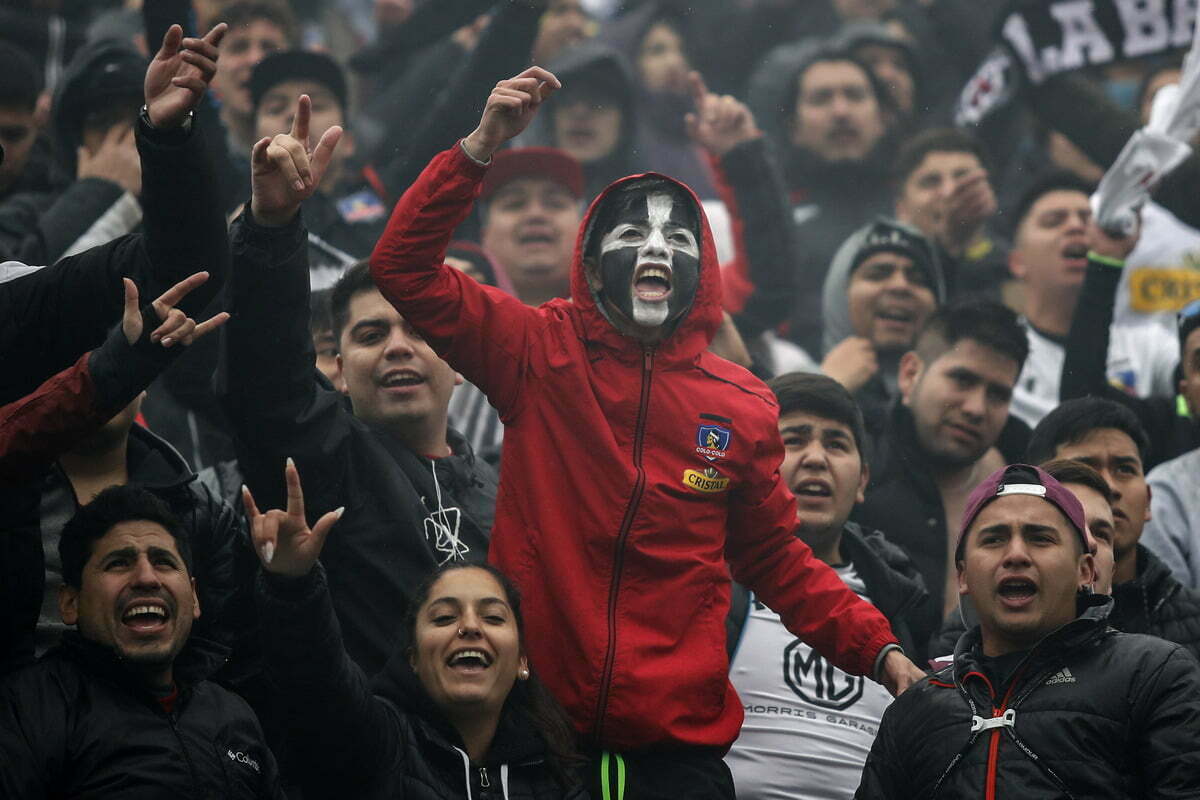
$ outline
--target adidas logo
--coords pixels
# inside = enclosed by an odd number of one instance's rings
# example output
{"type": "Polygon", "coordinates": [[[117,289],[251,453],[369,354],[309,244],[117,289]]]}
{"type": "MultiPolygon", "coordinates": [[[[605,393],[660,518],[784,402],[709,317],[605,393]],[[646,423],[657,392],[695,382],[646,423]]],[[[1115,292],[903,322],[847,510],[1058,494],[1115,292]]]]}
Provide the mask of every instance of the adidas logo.
{"type": "Polygon", "coordinates": [[[1047,680],[1044,685],[1050,685],[1070,683],[1077,683],[1076,679],[1071,673],[1069,669],[1065,667],[1047,680]]]}

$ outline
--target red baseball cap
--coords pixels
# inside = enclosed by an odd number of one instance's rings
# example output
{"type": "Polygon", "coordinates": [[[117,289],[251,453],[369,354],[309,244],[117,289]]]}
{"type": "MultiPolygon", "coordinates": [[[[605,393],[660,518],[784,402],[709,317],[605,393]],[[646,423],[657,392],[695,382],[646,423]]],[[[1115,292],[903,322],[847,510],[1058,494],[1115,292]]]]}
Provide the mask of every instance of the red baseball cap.
{"type": "Polygon", "coordinates": [[[520,178],[539,178],[554,181],[565,188],[577,199],[583,199],[584,183],[582,169],[578,161],[563,150],[549,147],[529,147],[502,150],[494,154],[492,162],[483,180],[480,198],[486,200],[511,181],[520,178]]]}
{"type": "Polygon", "coordinates": [[[1083,544],[1085,552],[1095,554],[1097,545],[1086,524],[1086,517],[1082,505],[1076,496],[1045,471],[1037,467],[1023,464],[1014,464],[999,469],[978,485],[969,496],[959,534],[955,552],[955,561],[961,560],[967,531],[982,509],[989,503],[1001,497],[1013,495],[1026,495],[1040,497],[1057,507],[1067,518],[1075,529],[1083,544]]]}

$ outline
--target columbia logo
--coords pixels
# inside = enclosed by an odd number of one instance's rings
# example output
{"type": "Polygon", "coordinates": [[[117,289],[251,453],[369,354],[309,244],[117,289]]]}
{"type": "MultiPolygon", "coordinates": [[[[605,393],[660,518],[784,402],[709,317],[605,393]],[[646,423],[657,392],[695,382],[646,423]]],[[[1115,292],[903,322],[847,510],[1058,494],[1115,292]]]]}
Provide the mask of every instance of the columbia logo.
{"type": "Polygon", "coordinates": [[[1044,685],[1050,685],[1070,683],[1077,683],[1076,679],[1072,674],[1069,669],[1065,667],[1047,680],[1044,685]]]}

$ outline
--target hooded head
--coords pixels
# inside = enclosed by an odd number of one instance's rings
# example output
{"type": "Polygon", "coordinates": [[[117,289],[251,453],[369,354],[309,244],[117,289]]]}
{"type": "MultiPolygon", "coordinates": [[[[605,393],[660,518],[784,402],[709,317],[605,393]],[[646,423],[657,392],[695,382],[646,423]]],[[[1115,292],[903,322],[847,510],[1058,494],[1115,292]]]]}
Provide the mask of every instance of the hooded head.
{"type": "Polygon", "coordinates": [[[688,187],[666,176],[653,173],[625,178],[610,186],[593,202],[582,227],[572,288],[575,301],[596,308],[615,332],[646,345],[670,341],[670,348],[684,348],[689,354],[704,349],[720,321],[720,277],[711,232],[698,200],[688,187]],[[692,332],[703,338],[693,342],[692,332]]]}
{"type": "MultiPolygon", "coordinates": [[[[857,271],[877,254],[890,253],[900,257],[901,266],[915,273],[912,280],[896,282],[907,284],[881,293],[881,300],[871,311],[897,318],[897,323],[905,321],[901,317],[910,317],[914,338],[933,309],[945,303],[946,295],[944,275],[935,250],[919,231],[896,220],[880,217],[853,233],[838,250],[833,259],[823,289],[824,350],[827,352],[847,337],[855,335],[871,337],[868,331],[862,329],[861,314],[851,307],[850,290],[857,271]],[[882,295],[895,295],[889,303],[882,295]]],[[[903,349],[911,347],[910,341],[903,349]]]]}

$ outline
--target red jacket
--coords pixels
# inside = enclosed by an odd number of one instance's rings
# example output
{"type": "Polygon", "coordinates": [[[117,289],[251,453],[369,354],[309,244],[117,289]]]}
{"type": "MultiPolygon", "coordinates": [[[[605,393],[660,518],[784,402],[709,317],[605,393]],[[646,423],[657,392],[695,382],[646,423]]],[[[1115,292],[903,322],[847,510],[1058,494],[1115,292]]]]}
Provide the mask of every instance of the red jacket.
{"type": "Polygon", "coordinates": [[[440,263],[452,233],[468,213],[486,170],[456,146],[436,157],[399,202],[371,258],[372,274],[382,292],[445,360],[486,393],[506,424],[501,477],[490,556],[523,592],[527,650],[540,675],[591,745],[617,750],[687,745],[727,748],[741,729],[742,706],[728,679],[724,624],[730,601],[730,573],[781,615],[789,628],[851,674],[870,674],[881,647],[896,640],[882,614],[847,589],[839,577],[794,536],[797,507],[777,471],[783,456],[773,396],[751,373],[705,350],[721,320],[721,288],[714,243],[704,219],[700,287],[693,308],[674,333],[653,351],[618,333],[598,309],[582,273],[581,248],[586,219],[576,245],[572,279],[573,301],[558,299],[533,309],[440,263]]]}

